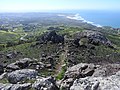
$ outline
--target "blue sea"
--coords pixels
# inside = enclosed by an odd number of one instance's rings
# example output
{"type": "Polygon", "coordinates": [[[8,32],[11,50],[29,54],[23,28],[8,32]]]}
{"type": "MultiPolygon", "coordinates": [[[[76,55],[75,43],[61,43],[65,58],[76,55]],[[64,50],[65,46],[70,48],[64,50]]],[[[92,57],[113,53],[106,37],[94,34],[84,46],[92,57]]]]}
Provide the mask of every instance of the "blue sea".
{"type": "Polygon", "coordinates": [[[86,23],[86,20],[89,24],[90,23],[94,25],[103,26],[110,26],[116,28],[120,28],[120,11],[116,11],[110,10],[109,11],[105,10],[73,10],[69,11],[63,11],[66,13],[72,13],[76,16],[71,18],[74,19],[74,18],[77,19],[78,17],[78,20],[82,19],[83,21],[83,18],[86,23]]]}

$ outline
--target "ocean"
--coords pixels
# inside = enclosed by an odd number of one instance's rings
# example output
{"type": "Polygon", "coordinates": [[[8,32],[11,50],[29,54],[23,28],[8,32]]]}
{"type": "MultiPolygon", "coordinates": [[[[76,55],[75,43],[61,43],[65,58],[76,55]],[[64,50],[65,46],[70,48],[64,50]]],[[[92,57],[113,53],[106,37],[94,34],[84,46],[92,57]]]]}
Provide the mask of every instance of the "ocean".
{"type": "Polygon", "coordinates": [[[75,15],[73,16],[68,16],[66,17],[70,19],[83,20],[83,22],[87,22],[97,26],[99,27],[104,26],[110,26],[116,28],[120,28],[120,11],[116,11],[108,10],[110,11],[105,10],[107,11],[103,10],[74,10],[70,11],[63,11],[66,13],[72,13],[75,15]]]}

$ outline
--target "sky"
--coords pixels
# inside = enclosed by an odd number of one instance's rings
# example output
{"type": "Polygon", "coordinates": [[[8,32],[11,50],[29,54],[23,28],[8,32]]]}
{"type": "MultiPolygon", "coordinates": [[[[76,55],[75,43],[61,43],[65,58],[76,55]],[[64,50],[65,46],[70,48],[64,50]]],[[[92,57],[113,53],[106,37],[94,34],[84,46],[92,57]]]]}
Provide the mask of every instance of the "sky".
{"type": "Polygon", "coordinates": [[[76,9],[89,10],[89,9],[92,10],[120,10],[120,0],[0,0],[0,12],[17,12],[32,11],[43,11],[58,10],[72,10],[76,9]]]}

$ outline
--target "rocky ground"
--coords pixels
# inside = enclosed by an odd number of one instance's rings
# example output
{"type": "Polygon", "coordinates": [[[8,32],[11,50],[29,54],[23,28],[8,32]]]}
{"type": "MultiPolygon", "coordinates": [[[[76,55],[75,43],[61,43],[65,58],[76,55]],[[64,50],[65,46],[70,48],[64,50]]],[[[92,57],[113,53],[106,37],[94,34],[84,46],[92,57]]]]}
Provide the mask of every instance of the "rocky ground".
{"type": "MultiPolygon", "coordinates": [[[[39,46],[44,47],[42,46],[47,46],[47,44],[56,46],[54,53],[45,50],[49,50],[48,47],[41,53],[40,54],[40,60],[36,59],[24,58],[17,60],[11,63],[5,64],[1,63],[0,66],[0,90],[120,90],[120,58],[119,60],[120,55],[119,53],[109,54],[108,53],[102,54],[105,49],[109,50],[110,49],[112,51],[116,50],[116,49],[110,40],[101,33],[100,32],[85,30],[85,31],[74,34],[72,38],[68,38],[64,35],[60,35],[53,31],[46,33],[37,39],[40,41],[33,47],[39,46]],[[101,47],[105,47],[101,53],[98,48],[98,47],[103,48],[101,47]],[[97,54],[95,53],[99,51],[100,53],[97,54]]],[[[17,52],[14,52],[7,55],[7,58],[13,59],[15,55],[16,57],[17,52]]]]}
{"type": "MultiPolygon", "coordinates": [[[[0,90],[119,90],[120,88],[120,65],[118,64],[107,64],[99,65],[83,63],[79,63],[81,64],[78,64],[68,68],[64,75],[63,79],[61,80],[57,80],[52,76],[44,77],[40,76],[36,69],[23,69],[17,70],[10,72],[5,72],[0,75],[0,82],[4,81],[4,83],[0,83],[0,90]]],[[[17,65],[13,67],[15,67],[19,66],[17,65]]],[[[1,71],[2,71],[2,66],[1,69],[0,67],[1,71]]],[[[23,60],[27,60],[27,57],[26,59],[23,60]]]]}

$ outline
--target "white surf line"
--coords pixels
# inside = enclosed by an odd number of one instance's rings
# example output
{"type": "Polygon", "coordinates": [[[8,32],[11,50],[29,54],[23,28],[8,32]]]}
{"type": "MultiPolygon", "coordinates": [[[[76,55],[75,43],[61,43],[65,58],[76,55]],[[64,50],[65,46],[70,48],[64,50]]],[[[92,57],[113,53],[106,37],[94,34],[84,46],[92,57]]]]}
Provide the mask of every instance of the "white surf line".
{"type": "Polygon", "coordinates": [[[61,14],[57,15],[59,16],[63,16],[69,19],[78,20],[79,20],[86,23],[91,24],[98,27],[102,27],[102,26],[98,24],[94,24],[94,22],[91,22],[86,20],[78,14],[76,14],[72,16],[68,16],[61,14]]]}

